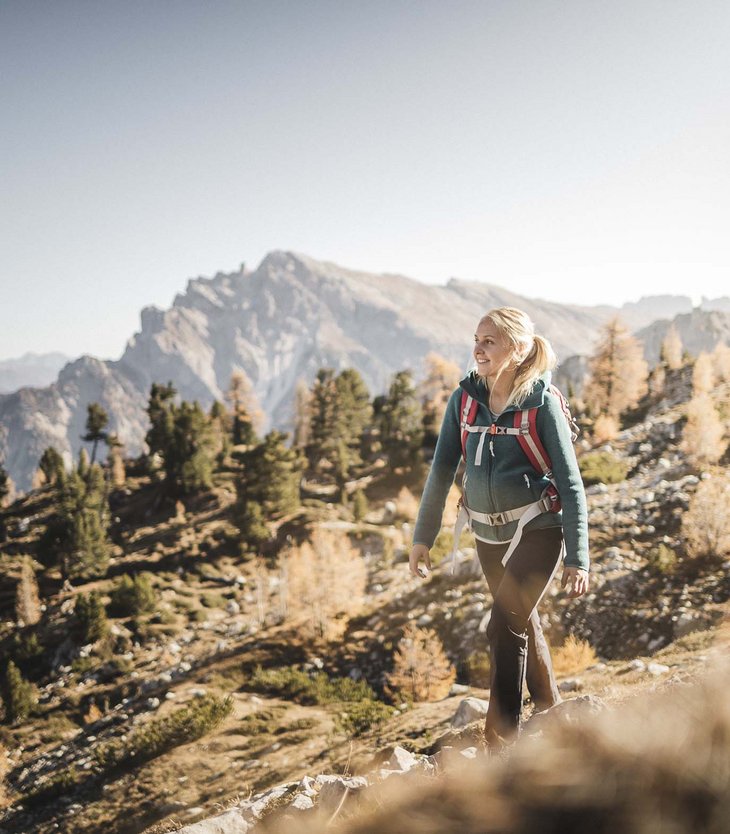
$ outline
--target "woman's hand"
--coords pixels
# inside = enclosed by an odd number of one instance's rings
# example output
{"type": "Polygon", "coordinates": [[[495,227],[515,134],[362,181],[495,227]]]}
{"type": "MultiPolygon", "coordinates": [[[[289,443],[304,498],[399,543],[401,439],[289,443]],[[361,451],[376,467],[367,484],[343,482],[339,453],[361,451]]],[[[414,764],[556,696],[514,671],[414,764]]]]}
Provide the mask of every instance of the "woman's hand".
{"type": "Polygon", "coordinates": [[[428,577],[428,571],[432,570],[429,553],[429,548],[422,544],[414,544],[410,553],[409,562],[410,571],[413,576],[424,578],[428,577]],[[419,566],[419,561],[424,561],[425,568],[419,566]]]}
{"type": "Polygon", "coordinates": [[[575,598],[587,593],[589,586],[589,576],[587,571],[579,568],[566,566],[563,571],[561,586],[565,590],[567,586],[567,594],[568,598],[575,598]]]}

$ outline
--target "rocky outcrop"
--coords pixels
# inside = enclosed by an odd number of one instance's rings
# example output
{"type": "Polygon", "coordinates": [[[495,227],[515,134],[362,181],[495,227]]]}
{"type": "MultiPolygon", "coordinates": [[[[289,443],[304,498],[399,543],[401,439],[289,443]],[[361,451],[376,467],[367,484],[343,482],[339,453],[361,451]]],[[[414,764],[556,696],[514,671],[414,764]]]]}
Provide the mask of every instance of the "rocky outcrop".
{"type": "Polygon", "coordinates": [[[57,352],[40,354],[27,353],[20,357],[0,360],[0,393],[9,393],[24,387],[40,387],[52,384],[62,367],[70,361],[70,357],[57,352]]]}

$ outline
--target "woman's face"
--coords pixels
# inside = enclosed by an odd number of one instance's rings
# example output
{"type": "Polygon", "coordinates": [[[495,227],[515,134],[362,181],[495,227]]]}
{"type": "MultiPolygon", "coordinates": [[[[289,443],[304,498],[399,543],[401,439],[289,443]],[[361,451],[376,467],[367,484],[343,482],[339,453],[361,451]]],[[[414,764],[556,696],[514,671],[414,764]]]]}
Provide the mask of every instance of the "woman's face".
{"type": "Polygon", "coordinates": [[[473,354],[475,360],[478,375],[484,378],[494,379],[513,357],[514,353],[513,347],[489,318],[484,318],[479,323],[475,335],[473,354]]]}

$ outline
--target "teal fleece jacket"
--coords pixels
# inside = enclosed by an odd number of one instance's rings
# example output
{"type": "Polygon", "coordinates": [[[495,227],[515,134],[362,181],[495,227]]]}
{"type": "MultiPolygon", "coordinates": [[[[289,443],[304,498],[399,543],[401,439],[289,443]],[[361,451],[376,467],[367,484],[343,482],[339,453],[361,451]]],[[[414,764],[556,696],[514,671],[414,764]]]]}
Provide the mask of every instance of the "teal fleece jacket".
{"type": "MultiPolygon", "coordinates": [[[[587,514],[585,494],[568,426],[557,397],[548,390],[550,376],[549,371],[539,379],[522,405],[522,409],[538,407],[536,423],[538,434],[549,456],[562,507],[559,513],[542,513],[526,524],[525,531],[562,525],[565,543],[565,566],[589,569],[587,514]]],[[[480,466],[476,466],[475,459],[480,433],[468,433],[466,444],[466,472],[465,501],[468,508],[481,513],[493,513],[510,510],[539,499],[550,482],[534,469],[514,435],[495,435],[486,437],[480,466]],[[490,448],[489,440],[493,440],[493,454],[490,448]]],[[[464,378],[449,399],[440,431],[430,472],[424,489],[414,533],[414,542],[431,547],[440,528],[445,502],[462,456],[460,420],[462,390],[466,391],[479,403],[473,425],[492,425],[488,405],[488,389],[471,373],[464,378]]],[[[517,521],[493,527],[474,520],[472,527],[475,536],[483,541],[498,543],[509,541],[516,530],[517,521]]],[[[512,426],[517,406],[506,407],[496,420],[497,425],[512,426]]]]}

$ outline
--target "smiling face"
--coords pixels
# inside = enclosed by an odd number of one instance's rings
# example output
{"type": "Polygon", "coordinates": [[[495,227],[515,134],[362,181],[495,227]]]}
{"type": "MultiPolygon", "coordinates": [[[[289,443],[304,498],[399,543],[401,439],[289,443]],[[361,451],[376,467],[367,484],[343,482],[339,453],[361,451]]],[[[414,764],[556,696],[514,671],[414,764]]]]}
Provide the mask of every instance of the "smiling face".
{"type": "Polygon", "coordinates": [[[479,323],[475,334],[473,354],[476,364],[477,372],[480,377],[493,380],[511,363],[515,355],[514,347],[504,335],[489,318],[485,317],[479,323]]]}

